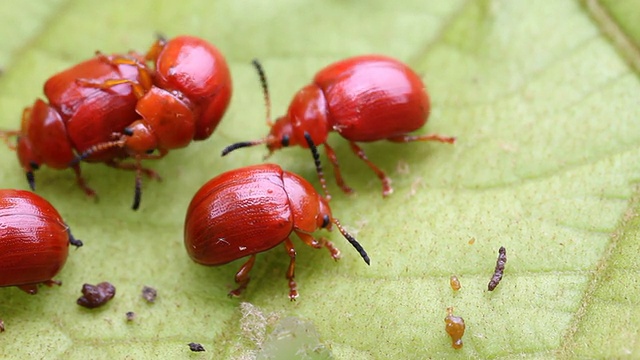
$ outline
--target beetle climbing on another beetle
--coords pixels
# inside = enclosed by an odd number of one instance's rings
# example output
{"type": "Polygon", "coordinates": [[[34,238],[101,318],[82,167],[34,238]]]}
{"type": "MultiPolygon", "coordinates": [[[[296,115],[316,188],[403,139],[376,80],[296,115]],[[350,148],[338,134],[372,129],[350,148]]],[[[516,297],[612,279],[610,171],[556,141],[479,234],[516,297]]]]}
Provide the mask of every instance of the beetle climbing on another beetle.
{"type": "Polygon", "coordinates": [[[68,244],[78,247],[83,246],[82,241],[75,239],[57,211],[50,203],[41,197],[29,191],[2,189],[0,193],[0,287],[15,286],[30,294],[36,294],[38,290],[37,285],[41,283],[50,286],[54,284],[60,285],[60,281],[52,280],[65,264],[68,254],[68,244]]]}
{"type": "Polygon", "coordinates": [[[73,168],[78,183],[88,195],[95,196],[95,191],[88,187],[80,172],[79,161],[103,162],[112,167],[136,171],[136,187],[133,208],[139,208],[142,173],[159,178],[154,171],[142,167],[141,160],[162,158],[172,149],[185,147],[193,140],[205,140],[212,134],[225,112],[231,97],[232,87],[229,70],[223,55],[213,46],[204,40],[190,36],[180,36],[170,40],[158,39],[144,56],[131,51],[128,55],[99,55],[51,77],[45,84],[44,91],[49,104],[40,99],[23,112],[21,130],[0,132],[2,138],[17,137],[17,145],[10,144],[17,152],[31,188],[36,189],[33,171],[44,165],[59,169],[73,168]],[[121,161],[129,157],[133,158],[133,163],[121,161]],[[145,62],[153,62],[153,69],[145,62]]]}
{"type": "Polygon", "coordinates": [[[184,236],[185,246],[189,255],[194,261],[203,265],[214,266],[221,265],[248,256],[249,258],[236,274],[235,281],[239,286],[228,294],[237,297],[247,286],[250,280],[249,273],[254,264],[257,254],[284,243],[290,262],[286,275],[290,287],[289,298],[294,301],[298,296],[297,285],[294,279],[296,252],[290,237],[293,232],[306,244],[317,249],[326,247],[336,261],[340,256],[340,251],[329,241],[323,238],[317,239],[312,236],[313,232],[321,228],[330,230],[333,223],[351,245],[357,250],[366,263],[370,264],[369,256],[357,240],[347,233],[338,220],[332,216],[331,210],[326,199],[318,194],[309,182],[297,175],[283,170],[277,165],[266,164],[245,167],[224,173],[207,182],[194,196],[186,213],[184,236]]]}
{"type": "Polygon", "coordinates": [[[262,144],[266,144],[270,153],[283,147],[298,145],[304,148],[308,147],[303,134],[309,133],[313,143],[317,145],[323,144],[328,157],[333,166],[337,183],[344,192],[349,193],[353,191],[343,180],[334,150],[327,144],[328,132],[336,131],[349,142],[352,151],[371,168],[382,182],[384,196],[391,194],[393,190],[387,175],[367,158],[365,152],[355,142],[371,142],[381,140],[402,143],[417,141],[434,141],[454,143],[456,138],[436,134],[420,135],[410,135],[409,133],[419,129],[426,123],[430,110],[430,102],[422,80],[407,65],[386,56],[369,55],[349,58],[329,65],[316,74],[312,83],[304,87],[296,93],[289,107],[287,114],[279,118],[273,124],[270,118],[270,102],[265,74],[259,63],[254,59],[254,65],[257,69],[261,79],[267,110],[267,123],[271,128],[270,133],[263,139],[232,144],[222,151],[223,156],[239,148],[262,144]]]}

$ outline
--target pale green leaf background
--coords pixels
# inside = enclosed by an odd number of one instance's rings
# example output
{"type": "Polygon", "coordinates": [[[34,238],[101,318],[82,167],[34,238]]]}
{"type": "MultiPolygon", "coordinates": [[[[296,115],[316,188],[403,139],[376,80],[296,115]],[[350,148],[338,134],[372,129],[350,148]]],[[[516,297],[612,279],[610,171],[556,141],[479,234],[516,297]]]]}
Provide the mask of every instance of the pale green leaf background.
{"type": "MultiPolygon", "coordinates": [[[[85,359],[192,359],[249,358],[279,352],[292,359],[298,347],[310,346],[316,358],[357,359],[490,358],[640,358],[640,269],[638,261],[640,234],[640,162],[639,1],[502,0],[308,1],[297,0],[251,1],[6,1],[0,2],[0,129],[17,129],[23,108],[42,95],[42,84],[53,74],[93,55],[93,51],[116,52],[147,49],[157,31],[167,35],[193,34],[217,44],[231,65],[235,93],[225,118],[212,138],[171,153],[165,160],[147,163],[165,177],[162,182],[145,180],[142,207],[132,212],[133,174],[97,165],[83,165],[87,180],[101,195],[95,204],[76,187],[72,172],[45,168],[37,173],[38,193],[50,200],[86,245],[70,254],[66,267],[57,277],[64,284],[30,296],[14,288],[0,288],[0,316],[7,330],[0,334],[0,358],[85,359]],[[261,58],[270,81],[275,116],[284,112],[293,93],[308,82],[319,68],[349,55],[383,53],[405,61],[422,74],[433,100],[433,112],[424,131],[458,136],[457,145],[366,143],[367,154],[394,179],[395,194],[383,200],[379,182],[338,136],[332,136],[346,179],[358,192],[353,196],[342,195],[331,180],[332,210],[367,249],[373,262],[368,268],[336,231],[329,236],[343,250],[344,258],[335,264],[325,252],[298,245],[297,277],[301,298],[290,303],[284,272],[289,261],[281,246],[259,256],[250,286],[241,300],[226,298],[241,261],[210,269],[191,262],[183,247],[182,229],[186,208],[196,190],[211,177],[232,168],[261,162],[265,148],[245,149],[221,159],[219,150],[233,142],[258,138],[266,134],[262,94],[250,60],[261,58]],[[117,297],[104,308],[89,311],[75,305],[82,284],[108,280],[117,286],[117,297]],[[467,321],[463,350],[453,350],[442,321],[449,305],[467,321]],[[499,246],[508,248],[506,275],[495,292],[486,292],[499,246]],[[304,331],[303,342],[280,341],[270,332],[284,329],[304,331]],[[139,296],[143,284],[158,288],[157,303],[147,304],[139,296]],[[464,288],[455,294],[449,286],[449,275],[457,274],[464,288]],[[190,353],[188,342],[201,342],[208,352],[190,353]],[[132,324],[124,320],[127,310],[138,313],[132,324]]],[[[318,184],[308,152],[288,148],[270,159],[318,184]]],[[[0,187],[27,188],[14,153],[0,146],[0,187]]]]}

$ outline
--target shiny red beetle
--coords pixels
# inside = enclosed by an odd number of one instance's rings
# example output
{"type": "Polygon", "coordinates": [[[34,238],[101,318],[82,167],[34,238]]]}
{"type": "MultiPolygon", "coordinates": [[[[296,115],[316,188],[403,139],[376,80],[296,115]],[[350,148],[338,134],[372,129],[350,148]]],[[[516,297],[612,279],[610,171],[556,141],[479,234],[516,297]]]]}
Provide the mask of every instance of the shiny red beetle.
{"type": "Polygon", "coordinates": [[[43,164],[58,169],[73,167],[79,184],[89,196],[96,193],[85,184],[80,172],[79,161],[103,162],[112,167],[136,171],[136,191],[133,208],[139,207],[141,174],[144,172],[153,177],[157,177],[154,171],[141,167],[141,160],[163,158],[169,150],[187,146],[193,140],[203,140],[210,136],[223,116],[230,100],[232,88],[229,70],[223,55],[207,41],[191,36],[180,36],[168,41],[159,38],[144,56],[136,53],[108,56],[100,54],[52,77],[45,83],[44,91],[49,103],[39,99],[23,113],[21,131],[0,132],[1,137],[17,136],[17,153],[31,187],[35,188],[33,172],[43,164]],[[133,157],[134,163],[122,162],[125,157],[133,157]],[[154,68],[147,66],[146,61],[153,62],[154,68]]]}
{"type": "Polygon", "coordinates": [[[62,268],[67,258],[69,244],[80,247],[83,243],[73,237],[68,227],[54,207],[47,201],[41,197],[29,191],[0,189],[0,287],[15,286],[30,294],[36,294],[38,290],[37,285],[43,283],[49,286],[61,283],[52,279],[62,268]]]}
{"type": "Polygon", "coordinates": [[[340,251],[329,241],[323,238],[317,239],[311,235],[318,228],[331,229],[332,222],[359,253],[367,264],[371,263],[367,253],[357,241],[343,229],[338,220],[332,217],[330,208],[326,200],[316,192],[312,185],[298,175],[282,170],[278,165],[266,164],[241,168],[224,173],[212,179],[197,192],[191,202],[186,215],[184,236],[186,249],[193,261],[204,265],[213,266],[221,265],[249,255],[249,259],[240,269],[234,278],[239,287],[229,293],[233,296],[238,296],[246,287],[250,279],[249,273],[254,264],[257,253],[265,251],[283,243],[291,261],[285,276],[289,281],[290,299],[295,300],[298,295],[294,274],[296,253],[290,237],[293,232],[306,244],[315,248],[326,247],[336,261],[340,256],[340,251]]]}
{"type": "Polygon", "coordinates": [[[337,183],[343,191],[349,193],[353,190],[343,182],[334,150],[327,143],[328,132],[337,131],[341,136],[349,141],[352,151],[370,167],[382,181],[384,197],[393,192],[388,176],[368,159],[366,154],[355,142],[371,142],[385,139],[393,142],[436,141],[454,143],[456,138],[434,134],[424,135],[409,135],[409,133],[419,129],[426,123],[430,110],[429,98],[421,78],[407,66],[399,61],[383,56],[369,55],[349,58],[332,64],[320,71],[315,77],[312,83],[301,89],[294,97],[286,114],[273,123],[270,119],[270,102],[266,83],[266,79],[259,63],[254,61],[261,78],[267,104],[267,122],[271,129],[266,138],[258,140],[232,144],[223,150],[222,156],[238,148],[266,143],[270,153],[282,147],[297,145],[307,148],[304,134],[309,133],[315,145],[324,144],[327,155],[333,166],[337,183]]]}

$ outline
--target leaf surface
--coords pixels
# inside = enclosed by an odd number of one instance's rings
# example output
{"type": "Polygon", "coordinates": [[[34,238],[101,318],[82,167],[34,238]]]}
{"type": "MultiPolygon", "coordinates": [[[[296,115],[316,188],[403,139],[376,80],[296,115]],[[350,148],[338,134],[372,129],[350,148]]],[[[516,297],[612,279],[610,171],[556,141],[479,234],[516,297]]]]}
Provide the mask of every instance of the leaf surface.
{"type": "MultiPolygon", "coordinates": [[[[266,356],[263,350],[283,354],[271,331],[291,325],[308,335],[320,358],[355,359],[420,358],[615,358],[640,356],[640,267],[638,261],[640,233],[640,109],[638,0],[620,1],[367,1],[207,1],[203,0],[108,2],[8,0],[0,3],[0,104],[2,129],[17,129],[23,108],[42,95],[42,85],[50,76],[100,52],[145,51],[156,34],[201,36],[215,44],[228,58],[234,82],[234,95],[224,120],[210,139],[170,153],[165,159],[145,163],[163,176],[163,182],[144,179],[142,206],[138,212],[130,211],[135,175],[98,164],[82,165],[87,180],[100,194],[96,204],[75,186],[73,172],[44,168],[37,172],[38,193],[55,205],[85,246],[71,253],[61,274],[62,287],[42,288],[37,296],[29,296],[15,288],[0,288],[0,316],[7,330],[0,334],[0,357],[8,359],[161,358],[232,358],[266,356]],[[432,113],[424,132],[458,136],[456,146],[434,143],[393,144],[381,142],[362,145],[370,159],[392,176],[395,194],[383,200],[379,181],[336,134],[331,136],[347,181],[358,193],[347,197],[333,184],[331,169],[327,166],[333,214],[358,238],[373,260],[368,268],[336,230],[327,235],[344,253],[336,264],[325,250],[316,251],[297,241],[296,278],[301,296],[297,302],[289,302],[285,271],[289,260],[282,246],[258,256],[249,287],[241,300],[226,298],[242,260],[214,268],[201,267],[189,259],[183,245],[183,219],[192,196],[208,179],[233,168],[262,162],[265,148],[244,149],[220,158],[223,146],[266,135],[262,94],[250,60],[260,58],[268,75],[275,116],[284,113],[293,94],[324,66],[341,58],[368,53],[387,54],[406,62],[423,76],[432,100],[432,113]],[[89,311],[74,304],[82,285],[107,280],[117,286],[117,296],[106,307],[89,311]],[[443,320],[450,305],[466,322],[463,350],[453,350],[443,320]],[[504,278],[494,292],[486,291],[500,245],[506,247],[508,258],[504,278]],[[148,305],[139,294],[145,284],[158,289],[157,302],[148,305]],[[463,288],[454,294],[448,284],[453,273],[460,279],[463,288]],[[207,352],[190,353],[189,342],[202,343],[207,352]],[[125,320],[128,310],[137,313],[133,322],[125,320]]],[[[318,184],[310,154],[298,148],[280,151],[269,160],[318,184]]],[[[27,188],[24,176],[12,151],[0,146],[0,187],[27,188]]]]}

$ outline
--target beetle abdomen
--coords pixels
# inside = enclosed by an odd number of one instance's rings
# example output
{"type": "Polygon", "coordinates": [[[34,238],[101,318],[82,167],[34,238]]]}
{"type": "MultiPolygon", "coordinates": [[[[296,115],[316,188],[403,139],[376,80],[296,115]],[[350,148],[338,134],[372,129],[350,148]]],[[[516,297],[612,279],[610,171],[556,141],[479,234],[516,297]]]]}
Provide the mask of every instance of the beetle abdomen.
{"type": "Polygon", "coordinates": [[[394,59],[381,56],[362,56],[352,58],[332,64],[319,72],[314,81],[323,90],[328,105],[330,117],[333,121],[334,129],[348,140],[365,142],[380,140],[414,131],[422,127],[426,122],[430,108],[429,100],[422,81],[410,68],[394,59]]]}
{"type": "Polygon", "coordinates": [[[291,212],[288,196],[284,189],[281,169],[274,165],[260,165],[225,173],[209,181],[195,195],[188,209],[185,224],[185,245],[190,256],[196,262],[206,265],[220,265],[253,254],[267,250],[279,244],[290,235],[293,229],[291,212]]]}
{"type": "Polygon", "coordinates": [[[198,108],[195,127],[194,140],[203,140],[209,137],[215,129],[222,118],[230,101],[232,90],[232,84],[230,72],[225,59],[218,49],[202,39],[189,36],[179,36],[167,43],[161,53],[157,61],[157,85],[169,91],[176,90],[183,94],[198,108]]]}
{"type": "MultiPolygon", "coordinates": [[[[94,145],[113,140],[112,134],[120,132],[140,116],[134,112],[137,100],[133,92],[131,84],[121,84],[105,89],[100,89],[79,84],[75,81],[83,79],[99,82],[116,79],[126,79],[137,82],[138,76],[138,69],[132,65],[121,65],[113,66],[98,58],[92,58],[53,76],[45,83],[44,90],[51,107],[58,110],[66,125],[67,133],[63,138],[69,139],[77,153],[82,153],[94,145]]],[[[113,148],[94,154],[85,161],[103,161],[125,156],[121,149],[113,148]]],[[[71,161],[65,160],[67,164],[71,161]]]]}
{"type": "Polygon", "coordinates": [[[51,280],[60,270],[67,260],[69,239],[67,228],[57,211],[45,200],[27,191],[9,190],[0,190],[0,287],[40,283],[51,280]]]}

